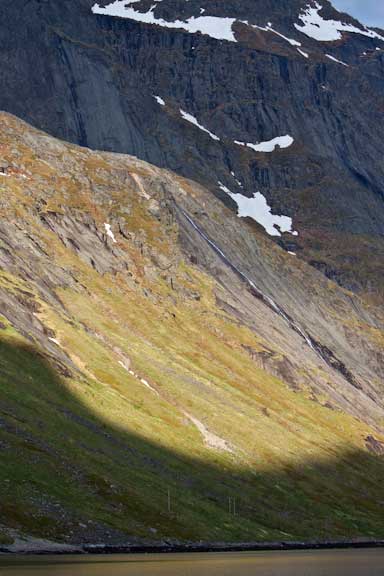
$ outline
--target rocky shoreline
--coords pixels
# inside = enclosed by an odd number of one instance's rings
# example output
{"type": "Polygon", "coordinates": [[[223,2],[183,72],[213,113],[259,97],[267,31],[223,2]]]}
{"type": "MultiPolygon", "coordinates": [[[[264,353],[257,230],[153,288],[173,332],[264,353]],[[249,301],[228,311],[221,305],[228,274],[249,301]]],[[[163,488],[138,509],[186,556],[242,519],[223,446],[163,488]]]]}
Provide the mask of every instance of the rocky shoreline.
{"type": "Polygon", "coordinates": [[[284,542],[215,543],[172,543],[126,544],[116,545],[96,544],[70,545],[45,541],[34,547],[32,542],[26,543],[24,547],[20,544],[0,547],[0,556],[5,555],[70,555],[77,554],[81,555],[92,554],[97,555],[104,554],[108,555],[121,554],[156,554],[179,553],[203,553],[226,552],[247,552],[309,550],[352,549],[384,548],[384,540],[353,540],[351,541],[314,541],[304,542],[298,541],[284,542]]]}

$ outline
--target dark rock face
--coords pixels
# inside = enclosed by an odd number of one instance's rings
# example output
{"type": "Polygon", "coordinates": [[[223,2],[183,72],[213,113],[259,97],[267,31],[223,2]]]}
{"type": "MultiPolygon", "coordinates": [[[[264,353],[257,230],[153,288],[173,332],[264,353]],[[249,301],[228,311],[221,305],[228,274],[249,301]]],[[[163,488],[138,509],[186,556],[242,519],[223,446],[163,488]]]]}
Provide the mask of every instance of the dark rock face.
{"type": "MultiPolygon", "coordinates": [[[[215,39],[206,35],[144,24],[129,19],[91,13],[94,0],[30,0],[15,0],[3,6],[0,47],[1,67],[0,108],[9,111],[58,137],[93,148],[129,153],[203,183],[235,209],[233,201],[218,188],[218,180],[233,192],[250,196],[260,190],[275,213],[291,216],[299,236],[292,247],[291,238],[283,237],[281,244],[309,261],[321,262],[343,286],[382,297],[382,260],[384,253],[384,169],[381,161],[384,137],[382,122],[384,83],[384,41],[355,33],[343,33],[337,41],[321,42],[300,32],[294,25],[303,25],[299,17],[308,2],[275,0],[208,2],[164,0],[153,9],[156,18],[172,21],[198,17],[204,4],[205,15],[237,19],[232,28],[237,42],[215,39]],[[293,136],[293,146],[262,154],[234,143],[267,141],[286,134],[293,136]],[[198,122],[221,140],[215,139],[181,117],[180,108],[195,117],[198,122]],[[270,23],[280,34],[247,26],[244,21],[265,28],[270,23]],[[166,104],[160,105],[153,96],[159,96],[166,104]],[[329,55],[347,65],[331,60],[329,55]]],[[[338,14],[326,0],[320,15],[360,27],[352,18],[338,14]]],[[[152,3],[142,0],[133,5],[138,12],[147,13],[152,3]]]]}

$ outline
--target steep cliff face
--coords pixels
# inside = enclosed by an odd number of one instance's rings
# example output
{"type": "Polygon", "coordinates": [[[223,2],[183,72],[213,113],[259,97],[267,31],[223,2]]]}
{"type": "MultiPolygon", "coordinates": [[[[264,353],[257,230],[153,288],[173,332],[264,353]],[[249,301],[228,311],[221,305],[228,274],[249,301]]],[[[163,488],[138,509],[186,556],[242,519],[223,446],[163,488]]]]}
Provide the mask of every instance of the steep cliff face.
{"type": "Polygon", "coordinates": [[[382,150],[384,139],[382,121],[384,32],[369,30],[348,16],[339,14],[327,0],[320,2],[296,0],[209,2],[163,0],[154,4],[145,0],[105,2],[15,0],[4,5],[2,19],[0,85],[0,107],[63,139],[94,148],[128,153],[199,182],[235,212],[240,202],[260,192],[275,214],[292,218],[296,237],[284,232],[276,241],[346,288],[382,303],[382,274],[384,218],[382,150]]]}
{"type": "Polygon", "coordinates": [[[381,535],[382,513],[376,502],[381,498],[383,470],[383,317],[379,311],[324,277],[321,273],[273,243],[261,229],[239,219],[230,208],[199,184],[129,156],[92,151],[55,140],[5,113],[1,114],[0,237],[0,482],[0,541],[4,546],[20,534],[72,543],[97,542],[283,540],[381,535]]]}

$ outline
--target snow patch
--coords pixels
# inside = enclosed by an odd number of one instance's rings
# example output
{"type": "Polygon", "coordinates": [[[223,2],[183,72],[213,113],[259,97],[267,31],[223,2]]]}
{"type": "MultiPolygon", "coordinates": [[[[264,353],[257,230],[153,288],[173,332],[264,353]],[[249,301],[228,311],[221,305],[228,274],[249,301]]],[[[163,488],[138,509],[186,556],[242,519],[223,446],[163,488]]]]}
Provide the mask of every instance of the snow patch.
{"type": "Polygon", "coordinates": [[[114,243],[118,243],[117,242],[113,233],[111,229],[111,225],[107,223],[104,223],[104,225],[106,232],[107,236],[111,238],[114,243]]]}
{"type": "MultiPolygon", "coordinates": [[[[293,46],[301,46],[300,42],[285,36],[281,33],[272,28],[272,24],[270,22],[266,25],[268,26],[263,27],[256,25],[251,25],[252,28],[260,29],[260,30],[273,33],[284,39],[286,41],[293,46]]],[[[242,23],[249,25],[247,21],[243,21],[242,23]]]]}
{"type": "Polygon", "coordinates": [[[135,10],[132,5],[141,0],[116,0],[103,8],[96,2],[92,8],[92,13],[97,14],[120,17],[148,24],[154,24],[161,27],[186,30],[189,33],[201,33],[215,39],[236,42],[232,27],[236,19],[232,18],[211,16],[205,16],[191,17],[184,21],[179,20],[169,21],[156,17],[153,12],[155,5],[151,6],[148,12],[143,13],[135,10]]]}
{"type": "Polygon", "coordinates": [[[219,181],[218,184],[220,189],[229,195],[232,195],[233,194],[224,184],[219,181]]]}
{"type": "Polygon", "coordinates": [[[220,141],[220,138],[211,132],[199,123],[195,117],[181,109],[180,108],[180,113],[183,118],[184,119],[197,127],[201,130],[208,134],[212,139],[216,141],[220,141]]]}
{"type": "Polygon", "coordinates": [[[341,64],[348,67],[350,66],[346,63],[338,59],[331,55],[327,54],[326,53],[326,57],[337,63],[341,64]]]}
{"type": "Polygon", "coordinates": [[[226,186],[219,182],[220,189],[227,193],[238,205],[238,217],[250,217],[260,224],[270,236],[281,236],[281,233],[287,232],[297,237],[298,233],[292,229],[292,218],[282,215],[276,215],[272,214],[271,209],[267,202],[266,198],[259,192],[254,193],[253,197],[249,198],[241,194],[232,193],[226,186]]]}
{"type": "Polygon", "coordinates": [[[153,96],[156,100],[159,105],[164,106],[165,106],[165,102],[160,96],[154,95],[153,96]]]}
{"type": "Polygon", "coordinates": [[[342,32],[349,32],[361,34],[373,38],[384,40],[384,37],[366,27],[358,28],[356,26],[339,21],[333,20],[325,20],[319,13],[322,8],[321,4],[317,2],[312,6],[308,4],[304,12],[298,16],[302,23],[303,24],[294,24],[295,28],[299,31],[308,36],[322,42],[338,40],[342,38],[342,32]]]}
{"type": "Polygon", "coordinates": [[[309,57],[308,53],[304,52],[302,49],[298,48],[297,47],[297,51],[303,56],[308,59],[309,57]]]}
{"type": "Polygon", "coordinates": [[[293,144],[294,140],[290,135],[284,135],[286,136],[276,137],[274,139],[256,144],[249,143],[238,141],[234,141],[235,144],[247,147],[252,149],[258,152],[273,152],[276,147],[287,148],[293,144]]]}
{"type": "Polygon", "coordinates": [[[239,179],[237,178],[235,173],[233,172],[235,171],[231,171],[231,174],[235,181],[237,183],[239,187],[243,188],[243,185],[239,179]]]}

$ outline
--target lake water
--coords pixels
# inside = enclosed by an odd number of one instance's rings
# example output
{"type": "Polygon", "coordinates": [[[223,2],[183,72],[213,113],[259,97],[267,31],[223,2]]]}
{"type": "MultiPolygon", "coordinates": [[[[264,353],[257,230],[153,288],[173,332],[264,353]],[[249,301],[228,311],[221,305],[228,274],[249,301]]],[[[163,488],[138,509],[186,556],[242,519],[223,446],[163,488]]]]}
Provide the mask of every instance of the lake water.
{"type": "Polygon", "coordinates": [[[153,554],[144,555],[82,556],[8,557],[0,557],[0,572],[1,576],[143,576],[307,576],[384,576],[384,549],[368,549],[366,550],[340,550],[237,553],[153,554]]]}

